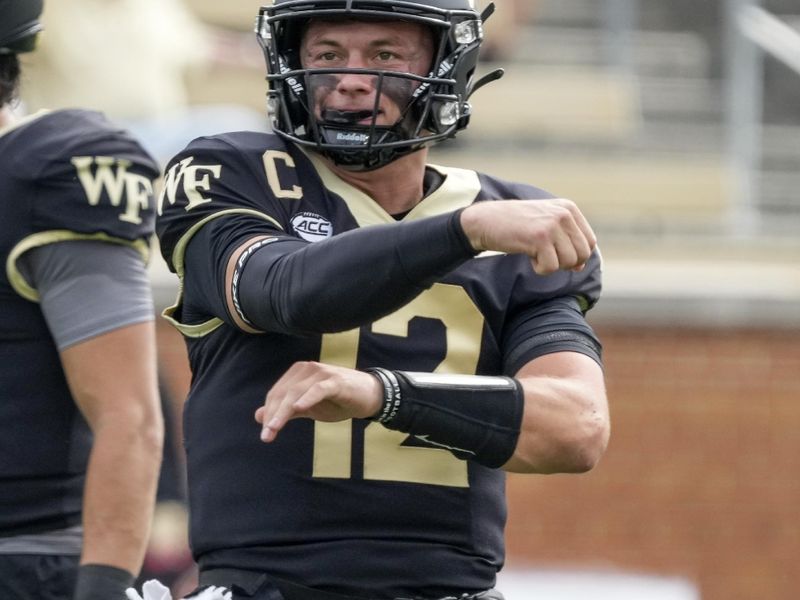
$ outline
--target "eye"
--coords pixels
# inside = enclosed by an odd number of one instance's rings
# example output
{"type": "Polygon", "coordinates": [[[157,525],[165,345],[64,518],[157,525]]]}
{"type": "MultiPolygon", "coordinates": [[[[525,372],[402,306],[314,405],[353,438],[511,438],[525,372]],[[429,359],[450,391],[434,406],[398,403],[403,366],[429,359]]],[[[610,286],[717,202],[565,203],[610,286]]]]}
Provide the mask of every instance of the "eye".
{"type": "Polygon", "coordinates": [[[384,50],[377,53],[377,59],[384,62],[391,61],[399,58],[398,55],[393,52],[386,50],[384,50]]]}
{"type": "Polygon", "coordinates": [[[330,51],[321,53],[317,56],[317,60],[321,61],[326,62],[337,60],[338,56],[335,52],[330,51]]]}

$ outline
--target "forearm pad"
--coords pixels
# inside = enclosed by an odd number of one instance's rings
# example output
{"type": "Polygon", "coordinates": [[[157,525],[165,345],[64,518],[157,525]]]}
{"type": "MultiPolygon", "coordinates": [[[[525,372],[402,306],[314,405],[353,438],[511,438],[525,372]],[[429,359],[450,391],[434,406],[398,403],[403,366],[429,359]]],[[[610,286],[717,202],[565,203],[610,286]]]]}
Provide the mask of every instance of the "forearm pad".
{"type": "Polygon", "coordinates": [[[473,461],[491,468],[499,468],[509,460],[515,451],[521,427],[524,405],[524,394],[520,383],[513,378],[404,372],[375,368],[367,370],[379,379],[384,389],[384,400],[381,410],[372,418],[390,429],[411,434],[423,441],[448,450],[458,458],[473,461]]]}
{"type": "Polygon", "coordinates": [[[73,600],[124,600],[126,596],[126,589],[133,584],[134,576],[126,570],[107,565],[97,564],[88,564],[79,566],[75,592],[73,600]]]}
{"type": "Polygon", "coordinates": [[[348,330],[376,320],[403,306],[439,279],[476,254],[461,228],[459,211],[413,222],[369,227],[343,233],[325,241],[309,244],[298,240],[264,244],[239,264],[233,280],[239,282],[235,294],[241,318],[257,329],[294,335],[348,330]]]}

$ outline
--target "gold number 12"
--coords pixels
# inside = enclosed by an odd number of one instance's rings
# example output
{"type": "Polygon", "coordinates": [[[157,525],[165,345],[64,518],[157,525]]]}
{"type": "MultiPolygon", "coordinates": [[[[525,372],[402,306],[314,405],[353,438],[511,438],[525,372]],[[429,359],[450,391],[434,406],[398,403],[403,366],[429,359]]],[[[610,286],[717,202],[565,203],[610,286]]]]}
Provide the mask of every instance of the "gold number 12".
{"type": "MultiPolygon", "coordinates": [[[[436,284],[401,309],[372,324],[372,332],[408,338],[408,324],[416,317],[440,320],[445,327],[447,348],[445,359],[434,370],[438,373],[476,373],[483,328],[483,317],[463,287],[445,284],[436,284]]],[[[467,463],[456,458],[446,450],[401,445],[409,435],[387,429],[376,423],[370,423],[365,430],[363,465],[364,479],[382,480],[462,487],[468,487],[467,463]]],[[[335,423],[315,422],[313,477],[351,478],[352,420],[335,423]]],[[[320,360],[326,363],[352,368],[356,367],[361,330],[355,330],[323,336],[320,360]]]]}

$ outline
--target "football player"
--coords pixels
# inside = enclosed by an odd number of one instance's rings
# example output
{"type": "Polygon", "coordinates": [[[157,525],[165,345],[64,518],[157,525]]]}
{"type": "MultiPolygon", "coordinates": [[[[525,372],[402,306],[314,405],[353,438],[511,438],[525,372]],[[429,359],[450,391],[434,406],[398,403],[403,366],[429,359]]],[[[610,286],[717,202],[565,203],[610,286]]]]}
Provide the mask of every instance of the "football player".
{"type": "Polygon", "coordinates": [[[74,110],[43,112],[18,119],[11,110],[20,77],[18,54],[33,50],[40,27],[41,0],[0,0],[0,254],[4,266],[0,277],[0,598],[18,600],[120,600],[141,566],[152,513],[163,436],[155,367],[154,309],[145,265],[154,224],[153,180],[159,175],[156,164],[133,139],[96,113],[74,110]]]}
{"type": "Polygon", "coordinates": [[[537,188],[472,171],[428,164],[427,147],[466,128],[470,115],[469,95],[485,82],[474,78],[484,19],[471,0],[277,0],[261,9],[256,28],[267,62],[272,134],[238,132],[196,139],[170,162],[156,224],[164,257],[182,281],[182,293],[166,314],[186,337],[193,377],[185,414],[192,549],[200,568],[200,586],[225,586],[236,599],[328,600],[418,598],[502,598],[492,587],[504,559],[505,471],[532,473],[583,472],[595,466],[607,444],[609,424],[599,341],[584,317],[601,292],[600,260],[593,231],[575,205],[537,188]]]}

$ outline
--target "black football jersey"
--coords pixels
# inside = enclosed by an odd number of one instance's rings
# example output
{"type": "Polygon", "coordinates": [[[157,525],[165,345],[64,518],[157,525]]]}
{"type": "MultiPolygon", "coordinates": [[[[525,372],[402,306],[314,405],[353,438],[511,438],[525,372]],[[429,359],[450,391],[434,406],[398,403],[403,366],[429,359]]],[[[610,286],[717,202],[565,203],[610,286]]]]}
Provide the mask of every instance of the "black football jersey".
{"type": "Polygon", "coordinates": [[[48,530],[79,523],[84,475],[92,434],[71,397],[56,348],[38,304],[37,292],[18,270],[18,259],[31,248],[67,240],[97,240],[134,246],[146,257],[153,232],[155,211],[153,184],[159,168],[134,140],[94,112],[67,110],[35,115],[0,133],[0,255],[6,268],[0,272],[0,432],[0,536],[48,530]]]}
{"type": "MultiPolygon", "coordinates": [[[[300,418],[289,422],[272,444],[261,443],[254,413],[275,381],[297,360],[314,360],[359,369],[371,367],[445,373],[511,375],[541,352],[543,326],[575,328],[592,334],[581,313],[597,301],[600,290],[600,261],[596,254],[582,273],[561,272],[545,277],[534,274],[528,257],[486,253],[469,260],[394,313],[352,331],[319,335],[247,334],[236,328],[232,319],[204,296],[207,282],[183,280],[183,294],[168,315],[186,336],[193,378],[184,416],[193,551],[202,569],[220,566],[253,569],[329,591],[385,598],[442,595],[491,587],[504,558],[503,533],[506,516],[503,472],[455,458],[450,452],[362,419],[330,424],[300,418]],[[561,297],[564,306],[531,319],[537,308],[561,297]]],[[[183,277],[186,249],[202,227],[217,226],[220,237],[241,241],[258,234],[295,237],[315,244],[352,229],[396,222],[377,203],[333,174],[319,158],[268,134],[242,132],[195,140],[168,166],[156,224],[162,251],[171,268],[183,277]]],[[[465,170],[430,165],[445,181],[402,219],[410,221],[459,209],[477,201],[513,198],[548,198],[544,191],[465,170]]],[[[213,239],[206,248],[190,250],[208,253],[210,266],[226,264],[225,244],[213,239]]],[[[365,269],[380,269],[380,265],[364,264],[365,269]]]]}

